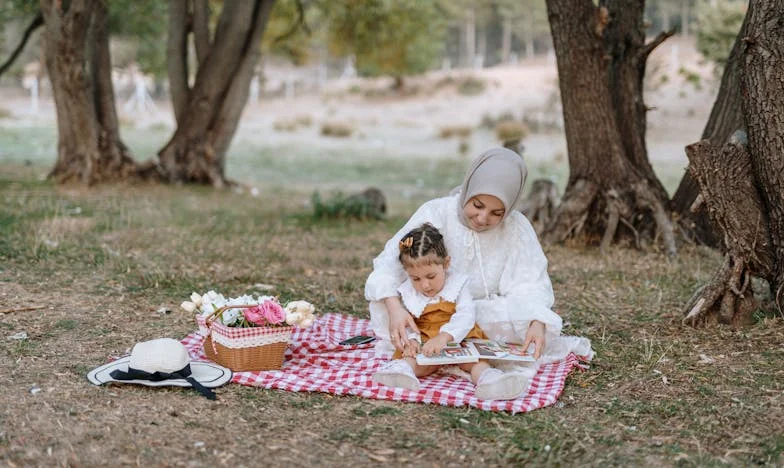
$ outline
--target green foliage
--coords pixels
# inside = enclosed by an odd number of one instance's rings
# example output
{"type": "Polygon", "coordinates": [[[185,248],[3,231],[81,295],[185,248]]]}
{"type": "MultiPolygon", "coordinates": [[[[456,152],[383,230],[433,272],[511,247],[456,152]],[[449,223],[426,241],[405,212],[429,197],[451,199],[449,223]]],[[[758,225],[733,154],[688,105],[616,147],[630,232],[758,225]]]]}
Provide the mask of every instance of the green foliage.
{"type": "Polygon", "coordinates": [[[113,65],[123,67],[132,62],[137,63],[143,72],[152,74],[162,78],[166,73],[166,48],[162,46],[166,41],[168,30],[168,12],[167,3],[156,0],[113,0],[109,5],[109,27],[113,36],[121,40],[124,44],[124,54],[113,54],[113,65]]]}
{"type": "Polygon", "coordinates": [[[14,20],[23,20],[27,21],[35,15],[39,9],[39,3],[27,0],[0,0],[0,30],[1,32],[5,23],[14,20]]]}
{"type": "Polygon", "coordinates": [[[365,219],[382,219],[383,216],[369,200],[360,196],[347,196],[340,192],[336,192],[328,200],[323,200],[318,190],[311,195],[311,201],[313,208],[313,217],[316,219],[337,219],[354,218],[362,220],[365,219]]]}
{"type": "Polygon", "coordinates": [[[689,84],[693,85],[696,90],[702,90],[702,85],[701,81],[702,81],[701,75],[682,66],[678,71],[678,72],[685,80],[689,84]]]}
{"type": "Polygon", "coordinates": [[[713,1],[701,0],[697,8],[698,26],[697,39],[697,47],[704,57],[715,64],[715,71],[718,75],[722,73],[745,16],[747,8],[747,2],[742,0],[715,0],[715,7],[713,1]]]}
{"type": "Polygon", "coordinates": [[[338,56],[354,55],[359,73],[366,76],[400,76],[422,73],[428,70],[442,53],[445,34],[445,24],[433,0],[348,0],[333,4],[332,20],[329,29],[329,47],[331,52],[338,56]]]}

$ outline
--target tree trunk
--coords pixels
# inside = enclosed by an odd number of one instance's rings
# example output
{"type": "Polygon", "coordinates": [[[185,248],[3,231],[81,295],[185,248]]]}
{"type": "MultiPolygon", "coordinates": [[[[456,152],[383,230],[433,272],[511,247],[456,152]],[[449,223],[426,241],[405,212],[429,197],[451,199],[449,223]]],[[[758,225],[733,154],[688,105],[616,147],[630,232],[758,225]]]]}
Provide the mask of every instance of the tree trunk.
{"type": "Polygon", "coordinates": [[[167,65],[172,103],[176,121],[178,126],[183,119],[189,99],[190,88],[188,82],[189,72],[188,68],[187,37],[188,32],[187,23],[188,14],[186,2],[181,0],[169,0],[169,32],[167,42],[167,65]]]}
{"type": "Polygon", "coordinates": [[[502,35],[501,58],[501,62],[504,64],[508,64],[510,60],[511,45],[512,31],[512,23],[510,19],[504,18],[502,22],[502,35]]]}
{"type": "Polygon", "coordinates": [[[570,169],[570,178],[562,201],[543,235],[545,243],[560,242],[571,236],[581,235],[585,243],[599,243],[604,251],[613,240],[640,242],[640,238],[653,239],[659,232],[670,255],[676,253],[671,223],[665,208],[670,201],[649,164],[645,147],[645,106],[642,99],[642,80],[648,54],[670,34],[663,34],[647,46],[643,41],[642,22],[643,0],[635,2],[603,1],[598,8],[591,0],[546,0],[557,62],[570,169]]]}
{"type": "Polygon", "coordinates": [[[111,79],[111,67],[109,53],[108,14],[105,4],[98,0],[74,0],[65,5],[58,1],[41,0],[41,10],[44,16],[45,28],[45,58],[55,100],[58,130],[58,157],[50,176],[60,183],[77,182],[89,185],[114,180],[122,180],[137,175],[139,168],[128,155],[125,145],[120,140],[111,79]]]}
{"type": "Polygon", "coordinates": [[[465,64],[467,68],[473,68],[475,59],[476,49],[476,29],[475,12],[472,8],[468,8],[465,13],[465,21],[464,25],[465,31],[465,50],[466,54],[465,59],[465,64]]]}
{"type": "Polygon", "coordinates": [[[749,278],[753,275],[768,281],[776,305],[780,312],[784,294],[784,122],[781,118],[784,113],[784,20],[776,0],[751,0],[747,15],[747,29],[740,55],[740,82],[743,114],[748,128],[748,139],[743,131],[737,132],[721,150],[707,140],[687,147],[690,163],[690,171],[700,186],[700,195],[707,205],[710,215],[725,239],[725,262],[709,284],[697,291],[687,306],[684,321],[694,324],[712,319],[730,323],[744,323],[749,321],[756,306],[752,284],[749,278]]]}
{"type": "Polygon", "coordinates": [[[748,130],[750,151],[753,155],[752,165],[759,192],[766,206],[770,221],[770,236],[776,262],[773,274],[767,277],[775,294],[776,303],[781,307],[784,290],[784,18],[779,0],[752,0],[749,11],[751,15],[746,41],[748,45],[743,61],[742,90],[748,99],[743,102],[743,109],[748,130]]]}
{"type": "MultiPolygon", "coordinates": [[[[188,96],[178,119],[178,127],[169,143],[159,153],[159,159],[166,178],[172,182],[186,182],[210,184],[216,187],[224,187],[228,182],[224,174],[225,154],[236,130],[241,113],[246,103],[253,71],[260,57],[259,44],[275,0],[257,0],[253,1],[231,0],[225,2],[209,50],[199,64],[193,88],[187,89],[187,81],[180,76],[171,77],[180,89],[172,90],[173,95],[188,96]]],[[[170,11],[177,11],[179,20],[172,19],[169,45],[169,60],[180,60],[187,55],[187,40],[182,40],[180,22],[188,13],[183,13],[180,0],[170,0],[170,11]]],[[[174,70],[170,67],[170,73],[181,73],[182,67],[177,66],[174,70]]]]}
{"type": "MultiPolygon", "coordinates": [[[[736,130],[745,128],[741,104],[739,65],[741,53],[744,48],[743,39],[746,34],[748,15],[746,15],[724,69],[718,94],[701,137],[702,140],[708,140],[715,145],[723,145],[736,130]]],[[[699,188],[690,171],[686,171],[673,197],[672,208],[678,217],[680,225],[685,235],[698,243],[716,248],[721,247],[722,238],[717,235],[708,215],[705,205],[698,201],[699,188]]]]}

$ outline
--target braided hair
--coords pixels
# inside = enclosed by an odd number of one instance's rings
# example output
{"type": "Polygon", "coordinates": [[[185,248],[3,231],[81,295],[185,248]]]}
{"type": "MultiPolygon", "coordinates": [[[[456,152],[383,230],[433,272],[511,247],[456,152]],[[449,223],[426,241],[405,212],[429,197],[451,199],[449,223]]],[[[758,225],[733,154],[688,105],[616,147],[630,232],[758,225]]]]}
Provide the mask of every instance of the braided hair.
{"type": "Polygon", "coordinates": [[[404,266],[408,266],[414,264],[419,263],[420,259],[425,259],[427,263],[431,263],[444,264],[448,256],[447,250],[441,233],[431,223],[426,223],[421,226],[410,231],[404,235],[399,243],[399,259],[404,266]],[[424,258],[432,256],[435,258],[431,258],[424,258]]]}

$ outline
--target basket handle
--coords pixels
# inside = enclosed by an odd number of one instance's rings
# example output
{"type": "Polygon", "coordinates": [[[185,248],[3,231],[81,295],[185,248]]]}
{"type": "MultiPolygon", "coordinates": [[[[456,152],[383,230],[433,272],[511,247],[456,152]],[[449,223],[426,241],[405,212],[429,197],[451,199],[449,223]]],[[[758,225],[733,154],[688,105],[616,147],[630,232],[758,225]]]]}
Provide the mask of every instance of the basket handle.
{"type": "Polygon", "coordinates": [[[209,328],[214,321],[219,317],[220,317],[225,310],[237,308],[244,308],[242,309],[254,307],[256,305],[227,305],[221,307],[217,309],[212,313],[205,319],[205,325],[209,328]]]}

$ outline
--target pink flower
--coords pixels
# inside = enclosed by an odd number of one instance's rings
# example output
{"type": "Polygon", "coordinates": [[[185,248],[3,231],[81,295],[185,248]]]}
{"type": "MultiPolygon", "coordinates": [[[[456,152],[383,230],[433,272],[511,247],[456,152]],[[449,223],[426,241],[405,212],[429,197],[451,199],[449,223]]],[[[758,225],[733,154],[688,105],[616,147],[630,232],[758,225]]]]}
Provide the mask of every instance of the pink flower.
{"type": "Polygon", "coordinates": [[[258,305],[247,309],[244,309],[243,313],[245,318],[248,322],[252,323],[258,326],[262,326],[266,324],[266,320],[261,306],[258,305]]]}
{"type": "Polygon", "coordinates": [[[258,306],[260,308],[263,315],[267,322],[271,324],[280,324],[285,321],[286,317],[285,311],[281,305],[276,301],[268,300],[258,306]]]}
{"type": "Polygon", "coordinates": [[[276,325],[283,323],[286,318],[286,313],[282,306],[274,300],[266,300],[260,304],[243,310],[244,318],[249,322],[257,326],[276,325]]]}

